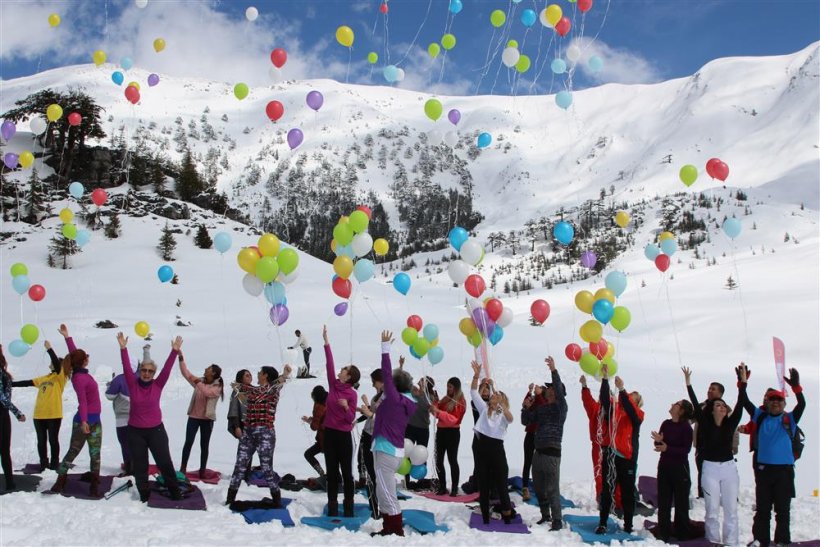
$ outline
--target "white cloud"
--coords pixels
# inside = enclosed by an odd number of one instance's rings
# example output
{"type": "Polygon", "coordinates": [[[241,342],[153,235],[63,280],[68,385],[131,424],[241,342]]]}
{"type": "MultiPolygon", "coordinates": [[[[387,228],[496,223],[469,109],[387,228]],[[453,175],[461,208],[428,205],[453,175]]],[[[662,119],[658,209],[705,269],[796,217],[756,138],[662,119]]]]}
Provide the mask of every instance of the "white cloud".
{"type": "Polygon", "coordinates": [[[586,78],[594,82],[599,83],[642,84],[655,83],[663,80],[661,70],[650,61],[636,52],[626,49],[613,47],[600,40],[594,40],[585,37],[574,39],[570,45],[576,45],[581,49],[582,53],[575,70],[580,70],[586,78]],[[588,68],[588,60],[594,54],[603,60],[603,68],[598,72],[594,72],[588,68]]]}

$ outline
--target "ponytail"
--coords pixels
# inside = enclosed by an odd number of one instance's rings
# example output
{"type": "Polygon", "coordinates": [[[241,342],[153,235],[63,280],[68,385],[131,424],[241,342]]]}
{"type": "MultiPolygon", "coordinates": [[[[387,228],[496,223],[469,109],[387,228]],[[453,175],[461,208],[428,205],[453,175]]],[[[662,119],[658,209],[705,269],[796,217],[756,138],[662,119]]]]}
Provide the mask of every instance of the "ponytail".
{"type": "Polygon", "coordinates": [[[221,367],[216,364],[211,364],[210,367],[212,371],[214,378],[214,383],[218,382],[220,389],[220,399],[224,401],[224,381],[221,375],[222,371],[221,367]]]}
{"type": "Polygon", "coordinates": [[[68,354],[62,361],[61,365],[62,371],[66,378],[70,379],[72,375],[74,369],[72,365],[71,354],[68,354]]]}

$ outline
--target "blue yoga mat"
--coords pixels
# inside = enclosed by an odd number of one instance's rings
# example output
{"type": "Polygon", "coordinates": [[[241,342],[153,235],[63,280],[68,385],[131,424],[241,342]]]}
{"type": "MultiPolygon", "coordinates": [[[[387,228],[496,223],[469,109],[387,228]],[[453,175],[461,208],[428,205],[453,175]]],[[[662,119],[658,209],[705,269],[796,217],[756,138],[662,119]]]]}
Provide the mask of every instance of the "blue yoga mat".
{"type": "MultiPolygon", "coordinates": [[[[508,484],[514,489],[520,493],[523,487],[523,481],[521,476],[508,478],[508,484]]],[[[574,502],[562,496],[561,497],[561,508],[575,508],[576,506],[574,502]]],[[[530,489],[531,497],[527,502],[529,505],[538,506],[539,504],[537,497],[535,494],[534,490],[530,489]]]]}
{"type": "Polygon", "coordinates": [[[317,527],[328,530],[332,530],[340,528],[344,528],[351,531],[358,531],[362,525],[370,518],[370,507],[366,504],[354,504],[354,517],[347,518],[341,517],[330,517],[326,515],[327,511],[327,505],[323,510],[323,516],[301,517],[301,523],[310,526],[317,527]]]}
{"type": "Polygon", "coordinates": [[[295,524],[287,508],[281,508],[279,509],[250,509],[241,513],[243,517],[248,524],[257,524],[270,522],[274,520],[279,520],[286,527],[293,527],[295,524]]]}
{"type": "MultiPolygon", "coordinates": [[[[396,495],[397,493],[397,499],[401,501],[405,501],[406,500],[411,499],[412,496],[407,493],[397,489],[396,495]]],[[[365,488],[361,488],[357,490],[356,489],[356,493],[361,495],[367,497],[367,491],[365,488]]]]}
{"type": "Polygon", "coordinates": [[[421,534],[434,533],[440,531],[445,532],[449,531],[449,527],[444,524],[436,524],[435,520],[435,516],[432,512],[412,509],[402,510],[403,524],[412,528],[421,534]]]}
{"type": "Polygon", "coordinates": [[[613,541],[643,541],[643,537],[629,534],[619,529],[614,520],[608,519],[608,534],[594,534],[599,522],[599,517],[595,516],[567,515],[563,515],[563,519],[569,526],[572,531],[580,535],[582,540],[586,543],[592,544],[597,543],[609,544],[613,541]]]}

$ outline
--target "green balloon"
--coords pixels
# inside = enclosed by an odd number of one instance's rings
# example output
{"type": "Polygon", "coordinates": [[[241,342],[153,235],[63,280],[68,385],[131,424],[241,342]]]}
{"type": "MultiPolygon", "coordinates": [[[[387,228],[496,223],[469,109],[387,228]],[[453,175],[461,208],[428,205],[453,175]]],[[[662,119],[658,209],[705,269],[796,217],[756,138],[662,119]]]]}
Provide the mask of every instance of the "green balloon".
{"type": "Polygon", "coordinates": [[[692,185],[696,180],[698,176],[698,169],[693,165],[689,164],[683,166],[680,170],[679,176],[681,181],[688,187],[692,185]]]}
{"type": "Polygon", "coordinates": [[[618,368],[618,364],[615,359],[611,357],[606,357],[602,360],[602,364],[605,364],[607,367],[607,373],[610,378],[617,374],[618,368]]]}
{"type": "Polygon", "coordinates": [[[480,331],[476,330],[469,336],[467,337],[468,341],[472,346],[477,347],[481,344],[482,340],[482,336],[480,331]]]}
{"type": "Polygon", "coordinates": [[[367,216],[367,214],[360,210],[357,210],[349,215],[349,219],[348,224],[355,234],[361,233],[367,230],[369,223],[369,219],[367,216]]]}
{"type": "Polygon", "coordinates": [[[409,474],[412,465],[409,458],[405,457],[402,461],[397,470],[398,475],[405,475],[409,474]]]}
{"type": "Polygon", "coordinates": [[[517,41],[513,39],[508,41],[507,46],[508,47],[516,48],[517,49],[519,45],[517,41]]]}
{"type": "Polygon", "coordinates": [[[234,87],[234,94],[238,100],[241,100],[248,96],[249,90],[247,84],[243,83],[237,83],[234,87]]]}
{"type": "Polygon", "coordinates": [[[449,33],[442,36],[441,43],[442,47],[446,50],[452,49],[456,44],[456,37],[452,34],[449,33]]]}
{"type": "Polygon", "coordinates": [[[429,54],[431,58],[436,58],[439,54],[441,50],[440,46],[437,43],[433,42],[434,43],[430,43],[427,49],[428,53],[429,54]]]}
{"type": "Polygon", "coordinates": [[[526,55],[522,54],[519,59],[515,66],[516,70],[520,73],[525,73],[530,68],[531,64],[530,58],[526,55]]]}
{"type": "Polygon", "coordinates": [[[62,228],[62,233],[67,239],[71,240],[75,240],[77,235],[77,226],[71,223],[65,223],[62,228]]]}
{"type": "Polygon", "coordinates": [[[10,272],[12,277],[15,277],[19,275],[28,275],[28,270],[26,265],[22,263],[16,263],[11,266],[10,272]]]}
{"type": "Polygon", "coordinates": [[[613,311],[613,314],[610,320],[610,325],[618,331],[621,332],[627,328],[631,321],[631,314],[627,308],[623,306],[616,306],[613,311]]]}
{"type": "Polygon", "coordinates": [[[426,355],[430,348],[430,342],[423,337],[419,337],[412,346],[414,351],[420,358],[426,355]]]}
{"type": "Polygon", "coordinates": [[[378,61],[378,54],[375,52],[370,52],[367,57],[368,63],[371,64],[376,64],[378,61]]]}
{"type": "Polygon", "coordinates": [[[264,283],[270,283],[274,281],[279,272],[279,265],[274,257],[261,257],[256,263],[255,273],[257,278],[264,283]]]}
{"type": "Polygon", "coordinates": [[[276,258],[279,270],[286,275],[288,275],[294,271],[298,266],[299,260],[298,253],[293,249],[287,248],[282,250],[276,258]]]}
{"type": "Polygon", "coordinates": [[[418,332],[415,328],[407,327],[402,330],[401,337],[403,342],[409,346],[413,346],[413,345],[418,339],[418,332]]]}
{"type": "Polygon", "coordinates": [[[503,10],[494,10],[490,16],[490,21],[493,26],[497,28],[501,26],[506,22],[506,16],[503,10]]]}
{"type": "Polygon", "coordinates": [[[32,324],[27,324],[22,327],[20,332],[22,340],[27,344],[32,345],[36,342],[39,337],[39,331],[38,327],[32,324]]]}
{"type": "Polygon", "coordinates": [[[436,121],[441,116],[443,108],[441,102],[436,99],[429,99],[425,104],[424,109],[425,113],[430,120],[436,121]]]}
{"type": "Polygon", "coordinates": [[[585,351],[582,356],[580,360],[580,366],[584,373],[589,374],[587,375],[595,376],[600,373],[601,368],[601,364],[599,360],[591,353],[585,351]]]}
{"type": "Polygon", "coordinates": [[[346,245],[350,244],[353,238],[354,234],[353,230],[349,224],[337,224],[333,231],[333,235],[338,245],[346,245]]]}

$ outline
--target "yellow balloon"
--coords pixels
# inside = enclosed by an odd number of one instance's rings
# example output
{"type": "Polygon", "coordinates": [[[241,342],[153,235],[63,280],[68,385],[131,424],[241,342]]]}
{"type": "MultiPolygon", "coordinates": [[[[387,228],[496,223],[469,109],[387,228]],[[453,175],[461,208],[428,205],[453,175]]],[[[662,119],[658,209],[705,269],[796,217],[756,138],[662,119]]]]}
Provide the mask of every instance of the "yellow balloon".
{"type": "Polygon", "coordinates": [[[278,255],[280,248],[280,240],[274,234],[266,233],[259,237],[257,245],[262,256],[267,256],[274,257],[278,255]]]}
{"type": "Polygon", "coordinates": [[[65,208],[60,211],[59,216],[60,220],[64,223],[70,223],[74,217],[74,213],[69,208],[65,208]]]}
{"type": "Polygon", "coordinates": [[[135,81],[130,81],[127,87],[132,86],[136,88],[139,92],[140,90],[140,85],[139,83],[135,81]]]}
{"type": "Polygon", "coordinates": [[[338,43],[346,47],[351,47],[354,41],[354,31],[348,26],[344,25],[337,28],[336,33],[336,39],[338,43]]]}
{"type": "Polygon", "coordinates": [[[48,16],[48,21],[49,25],[53,28],[55,28],[60,25],[61,21],[61,17],[56,13],[53,13],[48,16]]]}
{"type": "Polygon", "coordinates": [[[602,289],[597,290],[594,296],[594,301],[599,301],[597,300],[603,299],[607,300],[614,305],[615,301],[615,296],[613,292],[609,289],[605,288],[600,288],[602,289]]]}
{"type": "Polygon", "coordinates": [[[165,40],[161,38],[156,38],[153,42],[153,46],[156,52],[158,53],[164,50],[166,45],[165,40]]]}
{"type": "Polygon", "coordinates": [[[575,303],[577,308],[581,311],[589,314],[592,312],[592,308],[595,301],[593,294],[590,291],[584,290],[578,292],[575,297],[575,303]]]}
{"type": "Polygon", "coordinates": [[[106,62],[107,58],[106,53],[102,50],[96,50],[92,55],[92,59],[96,66],[100,66],[106,62]]]}
{"type": "Polygon", "coordinates": [[[49,122],[54,122],[58,120],[62,117],[63,111],[62,107],[57,104],[52,104],[47,107],[46,114],[49,122]]]}
{"type": "Polygon", "coordinates": [[[630,215],[625,211],[619,211],[615,216],[615,222],[619,227],[624,228],[628,225],[631,219],[630,215]]]}
{"type": "Polygon", "coordinates": [[[150,330],[148,323],[144,321],[141,321],[136,323],[134,328],[137,335],[143,338],[149,334],[150,330]]]}
{"type": "Polygon", "coordinates": [[[342,255],[335,258],[333,265],[334,271],[341,279],[348,279],[353,271],[353,263],[351,259],[346,256],[342,255]]]}
{"type": "Polygon", "coordinates": [[[550,25],[554,27],[557,23],[561,19],[563,15],[562,10],[560,6],[556,4],[552,4],[547,7],[545,16],[550,25]]]}
{"type": "Polygon", "coordinates": [[[379,238],[374,241],[373,247],[376,255],[379,256],[383,256],[387,254],[389,250],[389,244],[387,240],[383,238],[379,238]]]}
{"type": "Polygon", "coordinates": [[[241,249],[237,256],[237,260],[239,265],[242,270],[255,276],[256,264],[260,257],[256,250],[248,247],[241,249]]]}
{"type": "Polygon", "coordinates": [[[337,243],[335,239],[332,239],[330,244],[331,250],[335,253],[337,247],[337,243]]]}
{"type": "Polygon", "coordinates": [[[659,242],[662,242],[668,239],[674,239],[674,235],[672,232],[667,231],[663,232],[659,235],[659,242]]]}
{"type": "Polygon", "coordinates": [[[474,322],[471,318],[462,318],[459,323],[459,330],[466,336],[470,336],[478,330],[474,322]]]}
{"type": "Polygon", "coordinates": [[[29,151],[24,151],[19,155],[18,160],[19,164],[24,168],[28,168],[34,163],[34,158],[33,154],[29,151]]]}
{"type": "Polygon", "coordinates": [[[580,337],[586,342],[591,343],[600,341],[603,333],[603,327],[597,320],[589,320],[580,327],[579,332],[580,337]]]}
{"type": "Polygon", "coordinates": [[[614,356],[615,351],[615,347],[612,343],[607,341],[607,351],[604,357],[604,359],[614,356]]]}

